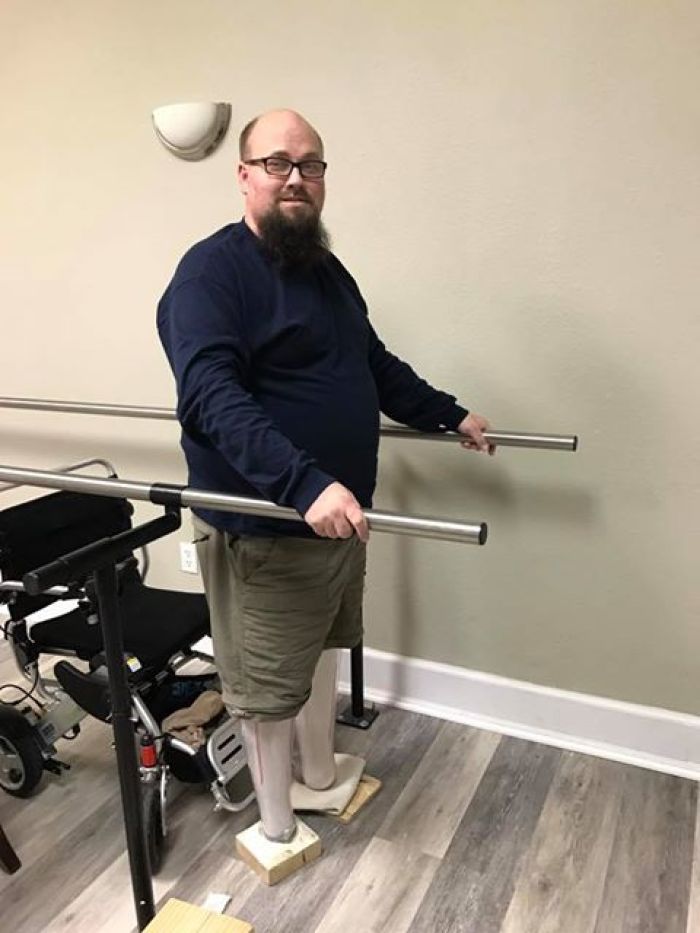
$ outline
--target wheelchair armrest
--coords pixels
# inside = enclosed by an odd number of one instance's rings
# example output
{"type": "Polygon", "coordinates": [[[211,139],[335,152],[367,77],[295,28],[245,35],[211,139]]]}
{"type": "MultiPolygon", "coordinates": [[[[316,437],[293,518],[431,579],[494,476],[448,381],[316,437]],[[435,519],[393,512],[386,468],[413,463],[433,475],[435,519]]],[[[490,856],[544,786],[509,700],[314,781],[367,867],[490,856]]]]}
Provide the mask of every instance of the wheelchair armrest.
{"type": "MultiPolygon", "coordinates": [[[[14,596],[26,593],[26,586],[20,581],[8,580],[0,582],[0,602],[11,602],[14,596]]],[[[62,599],[71,599],[78,598],[83,592],[76,587],[66,586],[55,586],[43,591],[42,596],[50,596],[62,599]]]]}

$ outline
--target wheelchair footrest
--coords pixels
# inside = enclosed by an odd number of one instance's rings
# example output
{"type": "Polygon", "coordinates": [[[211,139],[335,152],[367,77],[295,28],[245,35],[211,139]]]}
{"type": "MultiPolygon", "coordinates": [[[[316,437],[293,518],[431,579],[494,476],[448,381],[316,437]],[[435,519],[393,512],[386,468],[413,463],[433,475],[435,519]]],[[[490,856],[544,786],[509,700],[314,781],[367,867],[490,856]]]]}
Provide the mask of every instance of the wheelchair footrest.
{"type": "Polygon", "coordinates": [[[67,661],[61,660],[54,666],[54,672],[57,680],[68,695],[85,711],[96,718],[104,722],[109,722],[111,718],[111,703],[106,672],[101,669],[95,670],[88,673],[82,672],[67,661]]]}
{"type": "Polygon", "coordinates": [[[227,783],[247,762],[239,720],[227,716],[208,738],[207,747],[208,758],[217,776],[223,783],[227,783]]]}

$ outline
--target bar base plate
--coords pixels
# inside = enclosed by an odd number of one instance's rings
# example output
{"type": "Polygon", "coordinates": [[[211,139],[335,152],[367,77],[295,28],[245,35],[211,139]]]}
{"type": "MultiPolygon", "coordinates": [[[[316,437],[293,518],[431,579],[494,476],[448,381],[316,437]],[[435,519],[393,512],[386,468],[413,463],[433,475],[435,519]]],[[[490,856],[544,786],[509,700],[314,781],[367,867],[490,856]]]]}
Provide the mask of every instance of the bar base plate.
{"type": "Polygon", "coordinates": [[[336,717],[337,723],[365,730],[369,728],[380,713],[373,705],[370,707],[364,707],[361,715],[357,716],[353,713],[352,704],[350,704],[341,712],[336,717]]]}

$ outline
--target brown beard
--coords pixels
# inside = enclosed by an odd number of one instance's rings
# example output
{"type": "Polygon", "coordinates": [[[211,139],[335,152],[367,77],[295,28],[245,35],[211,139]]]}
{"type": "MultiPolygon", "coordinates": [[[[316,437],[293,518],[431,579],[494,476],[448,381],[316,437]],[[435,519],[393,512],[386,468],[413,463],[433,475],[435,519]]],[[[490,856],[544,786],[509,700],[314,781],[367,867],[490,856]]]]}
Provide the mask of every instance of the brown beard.
{"type": "Polygon", "coordinates": [[[286,217],[279,206],[275,206],[257,222],[261,241],[274,262],[284,271],[309,269],[321,260],[330,250],[330,237],[319,216],[315,214],[293,219],[286,217]]]}

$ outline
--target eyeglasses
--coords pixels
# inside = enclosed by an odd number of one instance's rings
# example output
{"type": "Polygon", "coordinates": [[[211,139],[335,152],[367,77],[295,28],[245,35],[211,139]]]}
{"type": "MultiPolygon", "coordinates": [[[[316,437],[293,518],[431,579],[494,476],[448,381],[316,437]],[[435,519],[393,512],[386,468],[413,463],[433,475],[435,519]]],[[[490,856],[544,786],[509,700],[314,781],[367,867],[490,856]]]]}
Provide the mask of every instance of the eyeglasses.
{"type": "Polygon", "coordinates": [[[320,160],[305,160],[296,162],[283,157],[270,157],[244,160],[245,165],[262,165],[266,173],[272,176],[286,178],[290,176],[294,168],[298,168],[301,178],[317,180],[323,178],[328,164],[320,160]]]}

